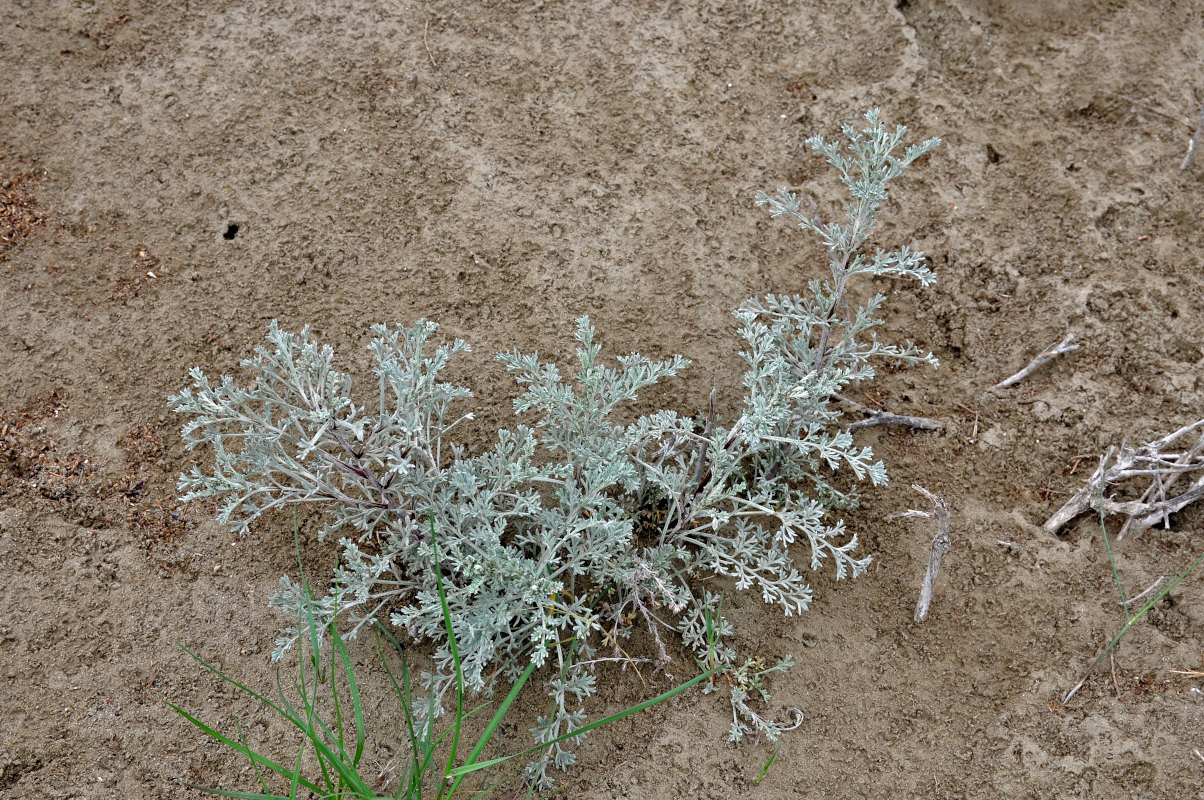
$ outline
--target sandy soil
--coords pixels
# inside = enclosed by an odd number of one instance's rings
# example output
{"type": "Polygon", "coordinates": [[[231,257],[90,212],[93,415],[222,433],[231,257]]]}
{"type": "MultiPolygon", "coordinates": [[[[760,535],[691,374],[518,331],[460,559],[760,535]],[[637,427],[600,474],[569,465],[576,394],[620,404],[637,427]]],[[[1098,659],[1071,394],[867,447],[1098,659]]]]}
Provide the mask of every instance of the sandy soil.
{"type": "MultiPolygon", "coordinates": [[[[283,729],[199,669],[176,645],[191,646],[251,685],[268,686],[270,644],[282,622],[264,607],[279,575],[292,570],[292,533],[284,519],[237,539],[213,523],[210,507],[178,508],[173,478],[204,455],[186,454],[164,403],[193,365],[228,373],[260,341],[269,320],[312,328],[361,370],[371,322],[432,318],[477,348],[465,371],[482,401],[477,436],[507,422],[513,388],[487,354],[512,347],[566,355],[574,317],[590,313],[611,352],[682,353],[697,365],[648,401],[699,411],[713,382],[734,403],[739,372],[731,311],[746,295],[800,290],[823,263],[817,244],[751,205],[755,190],[789,183],[828,210],[841,201],[826,168],[801,142],[881,105],[885,118],[947,142],[911,171],[884,212],[881,245],[914,244],[929,253],[940,280],[932,290],[890,285],[889,332],[934,349],[941,369],[891,373],[864,389],[863,401],[944,421],[940,434],[877,428],[859,434],[889,465],[894,480],[847,519],[877,562],[852,585],[816,574],[817,602],[805,617],[785,619],[753,597],[730,597],[741,650],[798,661],[772,684],[771,711],[799,705],[807,715],[759,786],[751,786],[770,748],[725,746],[724,700],[695,694],[591,736],[560,785],[563,798],[1194,797],[1204,783],[1202,682],[1171,672],[1203,668],[1204,605],[1198,575],[1185,580],[1121,645],[1114,664],[1065,706],[1058,700],[1123,621],[1097,523],[1081,519],[1056,539],[1038,528],[1112,443],[1160,434],[1200,417],[1204,402],[1204,156],[1178,171],[1203,95],[1204,10],[1198,2],[919,0],[884,2],[442,3],[293,0],[0,0],[0,353],[0,795],[27,798],[188,797],[184,782],[252,789],[248,767],[192,730],[165,705],[170,700],[223,723],[236,711],[251,737],[287,754],[283,729]],[[928,622],[911,622],[931,530],[886,516],[917,504],[913,481],[942,494],[955,512],[953,544],[928,622]],[[1070,331],[1084,346],[1009,391],[989,388],[1070,331]]],[[[1130,593],[1184,566],[1201,549],[1202,510],[1188,509],[1166,530],[1119,543],[1117,568],[1130,593]]],[[[401,751],[396,719],[367,646],[356,651],[379,723],[365,758],[379,772],[401,751]]],[[[590,709],[600,715],[668,687],[669,677],[612,674],[590,709]]],[[[312,571],[328,570],[333,554],[305,525],[302,546],[312,571]]],[[[535,692],[510,724],[507,746],[518,747],[541,704],[535,692]]]]}

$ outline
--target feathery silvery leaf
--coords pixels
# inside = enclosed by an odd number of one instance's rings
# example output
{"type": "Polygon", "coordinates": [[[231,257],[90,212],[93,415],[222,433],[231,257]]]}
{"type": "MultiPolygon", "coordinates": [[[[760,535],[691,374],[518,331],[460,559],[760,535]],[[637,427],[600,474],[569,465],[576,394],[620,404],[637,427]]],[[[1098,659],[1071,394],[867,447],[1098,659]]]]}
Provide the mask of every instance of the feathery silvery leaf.
{"type": "MultiPolygon", "coordinates": [[[[744,363],[743,400],[724,419],[713,398],[702,414],[664,410],[638,417],[631,409],[640,393],[689,366],[683,357],[654,361],[636,353],[608,360],[588,317],[577,320],[572,377],[536,353],[498,354],[520,388],[513,407],[521,422],[482,451],[456,439],[458,425],[472,418],[470,390],[440,378],[447,366],[470,346],[461,340],[438,344],[435,323],[372,327],[373,394],[360,405],[353,397],[350,378],[335,369],[332,349],[270,324],[266,343],[242,364],[251,382],[224,377],[215,384],[199,368],[189,372],[193,385],[168,400],[187,420],[181,432],[189,449],[208,444],[214,456],[210,473],[194,468],[178,480],[183,499],[219,498],[219,520],[241,532],[270,510],[319,503],[328,513],[323,535],[339,532],[340,557],[330,593],[316,608],[323,621],[342,615],[354,632],[385,618],[414,638],[434,641],[436,670],[424,679],[437,702],[449,689],[453,672],[432,554],[431,530],[438,539],[440,572],[467,687],[488,693],[497,675],[512,679],[529,663],[546,666],[553,707],[534,730],[538,742],[549,742],[584,725],[583,701],[595,692],[594,655],[600,647],[620,658],[634,625],[646,626],[656,651],[649,659],[660,665],[670,658],[662,636],[677,634],[707,663],[725,665],[732,685],[733,737],[785,730],[748,706],[749,696],[768,697],[760,679],[790,662],[765,669],[756,658],[738,667],[718,594],[695,595],[696,580],[721,575],[789,615],[805,611],[813,597],[796,559],[816,570],[830,564],[837,578],[858,576],[870,563],[834,512],[855,506],[856,494],[835,487],[834,473],[877,486],[887,480],[885,467],[843,427],[833,396],[874,375],[873,361],[936,365],[930,352],[878,340],[882,294],[851,308],[847,286],[856,277],[934,279],[921,254],[910,249],[864,251],[889,184],[938,140],[897,151],[906,129],[887,129],[872,110],[862,131],[845,126],[846,147],[815,137],[807,142],[837,169],[852,198],[841,223],[808,217],[792,192],[758,193],[757,202],[819,237],[828,254],[827,275],[807,281],[807,293],[747,299],[735,312],[744,363]]],[[[546,767],[572,764],[571,740],[553,745],[531,776],[542,786],[550,782],[546,767]]],[[[304,593],[286,577],[270,604],[295,615],[304,593]]],[[[297,636],[294,629],[280,638],[272,656],[278,659],[297,636]]]]}

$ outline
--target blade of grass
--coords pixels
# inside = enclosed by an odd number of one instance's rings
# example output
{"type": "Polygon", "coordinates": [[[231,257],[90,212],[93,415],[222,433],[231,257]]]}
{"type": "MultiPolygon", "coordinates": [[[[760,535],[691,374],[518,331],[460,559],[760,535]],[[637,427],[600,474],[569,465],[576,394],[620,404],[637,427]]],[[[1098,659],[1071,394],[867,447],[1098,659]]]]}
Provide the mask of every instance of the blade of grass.
{"type": "Polygon", "coordinates": [[[357,765],[361,759],[366,739],[366,734],[361,700],[353,668],[347,651],[343,641],[332,624],[331,629],[332,637],[342,659],[344,672],[347,678],[350,696],[352,701],[356,734],[356,747],[352,763],[357,765]]]}
{"type": "MultiPolygon", "coordinates": [[[[231,739],[174,704],[168,703],[170,707],[200,730],[256,763],[291,781],[294,777],[295,773],[252,749],[244,746],[236,740],[231,739]]],[[[317,794],[322,794],[322,790],[311,782],[301,779],[299,784],[317,794]]]]}
{"type": "Polygon", "coordinates": [[[297,794],[299,775],[300,777],[301,766],[304,750],[304,744],[298,750],[294,765],[294,776],[290,786],[289,798],[295,799],[297,794]]]}
{"type": "Polygon", "coordinates": [[[779,743],[765,764],[761,769],[758,775],[753,782],[753,786],[758,786],[770,769],[782,747],[782,743],[779,743]]]}
{"type": "Polygon", "coordinates": [[[1100,467],[1099,515],[1099,521],[1106,552],[1114,581],[1117,587],[1126,621],[1130,619],[1129,607],[1125,592],[1118,572],[1108,536],[1106,525],[1106,516],[1104,499],[1107,473],[1107,457],[1106,455],[1100,467]]]}
{"type": "Polygon", "coordinates": [[[499,706],[496,712],[479,739],[476,746],[469,756],[468,761],[471,762],[476,760],[484,749],[517,696],[536,668],[534,664],[529,664],[513,685],[509,693],[499,706]]]}
{"type": "MultiPolygon", "coordinates": [[[[304,604],[304,618],[311,645],[310,659],[315,672],[314,693],[314,706],[317,701],[318,685],[323,682],[320,654],[320,646],[321,642],[313,612],[313,602],[300,550],[297,512],[294,508],[293,515],[294,544],[304,604]]],[[[313,707],[309,700],[305,669],[305,655],[302,647],[298,644],[298,658],[299,686],[294,684],[305,710],[305,726],[303,730],[307,740],[313,745],[323,779],[328,789],[332,788],[331,776],[325,761],[318,751],[316,738],[313,731],[313,707]]],[[[285,696],[279,682],[279,673],[277,672],[278,695],[284,705],[300,718],[285,696]]],[[[337,715],[337,694],[335,699],[337,715]]],[[[298,619],[299,628],[302,620],[298,619]]]]}
{"type": "Polygon", "coordinates": [[[357,768],[364,748],[365,736],[362,703],[349,654],[332,619],[322,623],[333,635],[329,667],[324,674],[320,653],[321,635],[300,556],[295,513],[294,535],[297,545],[304,603],[298,614],[298,625],[306,624],[311,646],[309,658],[314,669],[311,698],[304,649],[298,648],[298,679],[292,687],[297,692],[304,715],[289,701],[281,683],[279,670],[276,671],[277,702],[233,679],[185,647],[180,646],[188,655],[222,680],[258,700],[301,731],[304,738],[291,771],[250,747],[236,719],[239,740],[231,739],[174,704],[168,705],[198,729],[250,760],[263,792],[241,792],[193,787],[219,796],[268,800],[285,800],[284,796],[269,792],[261,766],[288,780],[290,784],[289,798],[296,798],[299,788],[325,798],[348,797],[348,790],[361,798],[375,798],[374,794],[358,775],[357,768]],[[336,664],[341,666],[349,688],[356,745],[354,756],[349,759],[346,750],[345,721],[336,681],[336,664]],[[326,789],[300,776],[306,742],[312,747],[319,764],[326,789]],[[317,710],[321,683],[329,680],[335,716],[335,732],[324,722],[317,710]],[[332,779],[332,771],[338,782],[337,790],[332,779]]]}
{"type": "Polygon", "coordinates": [[[448,641],[454,667],[456,683],[456,709],[453,724],[453,734],[446,764],[443,770],[443,775],[435,800],[441,800],[448,786],[447,779],[454,765],[459,742],[463,717],[463,674],[445,589],[441,573],[441,568],[434,520],[432,516],[430,523],[432,546],[434,561],[434,569],[445,629],[448,636],[448,641]]]}
{"type": "MultiPolygon", "coordinates": [[[[314,697],[312,701],[306,700],[305,704],[306,710],[306,716],[312,729],[314,723],[317,723],[320,733],[325,735],[327,741],[338,744],[338,756],[345,764],[347,760],[347,751],[343,747],[343,727],[341,714],[337,714],[338,698],[335,698],[336,713],[338,717],[335,730],[331,729],[318,714],[318,684],[314,682],[314,697]]],[[[351,761],[353,766],[359,765],[359,757],[351,761]]],[[[350,681],[355,681],[354,672],[348,676],[350,681]]],[[[331,657],[334,658],[335,648],[331,647],[331,657]]],[[[331,687],[335,688],[335,681],[331,680],[331,687]]],[[[334,665],[334,659],[330,662],[334,665]]]]}
{"type": "MultiPolygon", "coordinates": [[[[347,764],[341,753],[335,751],[328,745],[319,731],[314,726],[314,722],[333,741],[333,734],[319,717],[309,698],[303,696],[303,704],[306,709],[309,726],[306,734],[323,770],[324,775],[328,775],[327,763],[341,779],[339,786],[341,791],[343,784],[352,788],[358,797],[373,798],[373,793],[359,777],[354,766],[347,764]]],[[[332,783],[327,778],[328,786],[332,783]]]]}
{"type": "MultiPolygon", "coordinates": [[[[269,793],[269,789],[267,785],[266,780],[260,770],[258,765],[252,761],[252,766],[263,791],[264,794],[269,793]]],[[[235,716],[235,724],[239,739],[244,747],[249,747],[246,737],[241,728],[238,718],[235,716]]]]}
{"type": "MultiPolygon", "coordinates": [[[[300,551],[299,538],[299,528],[296,509],[293,509],[293,522],[294,544],[298,567],[298,572],[305,601],[305,608],[307,625],[306,629],[309,634],[311,642],[311,656],[319,683],[324,680],[321,673],[320,650],[320,640],[317,627],[314,620],[312,595],[309,588],[300,551]]],[[[299,656],[302,648],[298,647],[299,656]]]]}
{"type": "Polygon", "coordinates": [[[430,754],[425,748],[427,740],[420,741],[414,726],[414,718],[411,706],[412,697],[410,686],[408,664],[402,644],[378,623],[376,627],[378,652],[394,690],[402,706],[411,747],[410,756],[409,781],[404,787],[400,780],[396,797],[400,799],[403,795],[408,798],[420,797],[425,764],[430,754]],[[386,658],[380,642],[381,635],[387,638],[397,650],[402,660],[402,683],[399,685],[396,677],[386,658]],[[419,757],[420,753],[425,756],[420,763],[419,757]]]}
{"type": "MultiPolygon", "coordinates": [[[[507,696],[499,706],[493,717],[479,738],[476,745],[463,766],[467,766],[476,763],[488,743],[515,699],[535,669],[533,662],[523,672],[515,682],[507,696]]],[[[454,795],[467,773],[456,776],[450,788],[450,793],[454,795]]]]}
{"type": "Polygon", "coordinates": [[[1096,657],[1075,686],[1062,697],[1062,704],[1067,703],[1081,688],[1089,677],[1112,651],[1132,626],[1139,621],[1179,583],[1204,562],[1204,552],[1181,573],[1156,595],[1149,600],[1136,614],[1131,617],[1110,642],[1096,657]]]}
{"type": "Polygon", "coordinates": [[[458,776],[500,764],[510,760],[545,748],[553,744],[588,733],[593,730],[612,723],[668,700],[689,689],[719,672],[721,668],[714,668],[704,672],[684,683],[655,697],[591,723],[544,743],[527,748],[511,755],[463,766],[450,771],[448,776],[458,776]]]}
{"type": "Polygon", "coordinates": [[[296,726],[303,730],[302,726],[282,709],[261,694],[228,676],[220,670],[216,668],[184,646],[180,645],[181,649],[205,668],[212,672],[224,681],[234,686],[243,692],[259,700],[282,716],[290,720],[296,726]]]}
{"type": "MultiPolygon", "coordinates": [[[[327,765],[317,746],[318,740],[314,731],[312,706],[309,700],[305,666],[306,658],[302,647],[298,645],[298,661],[299,681],[292,686],[299,696],[305,713],[303,731],[305,738],[313,748],[328,792],[334,788],[327,765]]],[[[302,575],[304,593],[306,598],[306,610],[311,638],[314,634],[311,597],[302,575]]],[[[278,696],[283,704],[300,720],[301,716],[287,699],[279,682],[279,672],[277,672],[277,680],[278,696]]],[[[310,659],[316,664],[320,664],[315,654],[311,652],[310,659]]],[[[317,680],[315,679],[314,687],[315,699],[317,695],[317,680]]]]}
{"type": "MultiPolygon", "coordinates": [[[[335,738],[333,733],[316,712],[318,684],[314,683],[314,700],[309,699],[308,685],[305,679],[304,656],[299,656],[300,683],[293,687],[298,694],[305,712],[305,724],[300,728],[313,749],[318,761],[328,793],[335,791],[335,784],[331,777],[332,768],[340,780],[339,789],[345,783],[353,788],[360,797],[371,797],[372,793],[359,778],[354,765],[348,766],[343,757],[333,751],[322,738],[322,732],[333,742],[335,738]]],[[[288,700],[279,681],[279,674],[277,673],[278,696],[290,713],[299,720],[301,716],[288,700]]]]}
{"type": "Polygon", "coordinates": [[[332,737],[332,741],[337,741],[338,749],[340,756],[345,759],[346,757],[344,735],[344,724],[341,705],[339,699],[336,682],[334,678],[335,663],[337,654],[336,649],[333,645],[329,653],[329,662],[327,670],[330,677],[329,686],[333,707],[337,737],[332,737]]]}

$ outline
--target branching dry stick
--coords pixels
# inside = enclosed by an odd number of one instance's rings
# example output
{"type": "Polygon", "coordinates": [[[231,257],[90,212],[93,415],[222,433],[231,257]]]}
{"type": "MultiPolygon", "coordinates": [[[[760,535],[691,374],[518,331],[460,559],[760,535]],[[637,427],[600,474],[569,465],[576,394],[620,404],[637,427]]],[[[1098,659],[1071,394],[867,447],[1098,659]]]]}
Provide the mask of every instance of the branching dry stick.
{"type": "Polygon", "coordinates": [[[922,430],[939,430],[944,426],[940,422],[927,418],[915,416],[898,415],[879,410],[879,411],[866,410],[871,415],[866,419],[851,424],[848,429],[852,431],[879,425],[897,425],[922,430]]]}
{"type": "Polygon", "coordinates": [[[1072,343],[1074,339],[1073,333],[1069,333],[1061,342],[1046,349],[1035,358],[1022,370],[996,384],[993,388],[997,389],[1006,388],[1015,384],[1027,377],[1033,372],[1054,358],[1078,349],[1080,345],[1072,343]]]}
{"type": "Polygon", "coordinates": [[[916,416],[898,415],[881,410],[868,407],[858,402],[839,394],[833,394],[834,398],[853,406],[865,414],[868,418],[851,424],[847,430],[851,431],[881,425],[898,425],[923,430],[939,430],[944,427],[941,422],[928,418],[916,416]]]}
{"type": "Polygon", "coordinates": [[[1204,476],[1200,477],[1190,489],[1177,497],[1153,503],[1124,502],[1104,501],[1104,512],[1111,514],[1121,513],[1136,517],[1139,513],[1147,515],[1136,520],[1136,524],[1141,531],[1167,519],[1169,514],[1176,513],[1188,505],[1204,496],[1204,476]]]}
{"type": "Polygon", "coordinates": [[[430,49],[428,40],[429,22],[429,17],[424,24],[423,39],[423,44],[431,64],[433,68],[438,69],[437,64],[430,49]]]}
{"type": "Polygon", "coordinates": [[[1192,137],[1189,142],[1188,150],[1182,163],[1179,169],[1181,172],[1186,171],[1199,145],[1204,127],[1204,103],[1201,107],[1198,121],[1192,137]]]}
{"type": "Polygon", "coordinates": [[[1062,506],[1043,526],[1048,533],[1055,534],[1075,517],[1089,509],[1101,510],[1106,514],[1123,514],[1129,517],[1117,538],[1121,538],[1133,528],[1139,532],[1160,522],[1167,524],[1170,516],[1204,495],[1204,424],[1202,419],[1137,449],[1122,446],[1117,455],[1116,448],[1111,448],[1084,487],[1062,506]],[[1118,501],[1106,496],[1106,487],[1131,478],[1150,479],[1151,484],[1139,499],[1134,501],[1118,501]],[[1201,473],[1189,488],[1178,496],[1168,497],[1167,491],[1181,475],[1190,472],[1201,473]],[[1166,452],[1168,447],[1189,434],[1198,434],[1194,445],[1181,453],[1166,452]]]}
{"type": "MultiPolygon", "coordinates": [[[[1180,172],[1186,171],[1192,160],[1199,145],[1204,129],[1204,105],[1202,103],[1198,120],[1194,128],[1194,132],[1189,142],[1187,152],[1179,168],[1180,172]]],[[[1138,106],[1152,113],[1185,126],[1188,130],[1193,130],[1193,126],[1177,117],[1159,110],[1148,104],[1130,97],[1126,95],[1108,90],[1104,90],[1104,92],[1126,101],[1136,107],[1138,106]]]]}
{"type": "MultiPolygon", "coordinates": [[[[1192,470],[1204,451],[1204,434],[1191,449],[1180,456],[1168,470],[1171,474],[1158,473],[1149,487],[1138,502],[1146,503],[1156,494],[1163,505],[1167,503],[1166,493],[1184,472],[1192,470]]],[[[1137,522],[1140,529],[1151,527],[1161,520],[1165,529],[1169,527],[1169,514],[1179,510],[1198,496],[1187,497],[1194,492],[1198,492],[1200,481],[1183,495],[1173,501],[1178,507],[1172,509],[1168,508],[1148,514],[1137,522]]],[[[1135,518],[1130,516],[1119,533],[1117,538],[1123,538],[1134,524],[1135,518]]]]}
{"type": "Polygon", "coordinates": [[[1128,600],[1128,605],[1132,606],[1158,588],[1165,580],[1166,576],[1162,575],[1150,586],[1139,594],[1133,597],[1128,600]]]}
{"type": "Polygon", "coordinates": [[[1156,115],[1185,126],[1190,130],[1192,126],[1180,118],[1162,111],[1145,102],[1136,99],[1124,94],[1105,89],[1103,92],[1126,101],[1133,106],[1142,108],[1156,115]]]}
{"type": "Polygon", "coordinates": [[[933,504],[934,510],[930,512],[912,510],[891,516],[887,519],[920,517],[925,518],[934,518],[936,522],[937,532],[932,541],[929,561],[914,614],[914,619],[918,624],[926,619],[934,591],[934,587],[944,558],[951,546],[950,531],[951,531],[950,512],[944,500],[918,484],[913,484],[912,488],[923,495],[933,504]]]}

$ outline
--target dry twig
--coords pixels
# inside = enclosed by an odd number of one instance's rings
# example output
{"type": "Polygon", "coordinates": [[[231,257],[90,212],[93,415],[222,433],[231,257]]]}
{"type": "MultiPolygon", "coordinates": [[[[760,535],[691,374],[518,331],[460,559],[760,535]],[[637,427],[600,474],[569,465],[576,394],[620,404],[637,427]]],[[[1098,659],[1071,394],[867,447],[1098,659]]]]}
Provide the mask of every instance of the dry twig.
{"type": "Polygon", "coordinates": [[[433,68],[438,69],[437,65],[430,48],[428,40],[429,22],[429,18],[425,21],[423,35],[423,44],[431,64],[433,68]]]}
{"type": "Polygon", "coordinates": [[[1202,104],[1200,111],[1199,118],[1192,137],[1189,142],[1188,150],[1182,163],[1179,169],[1181,172],[1187,169],[1198,147],[1204,128],[1204,104],[1202,104]]]}
{"type": "Polygon", "coordinates": [[[1136,99],[1124,94],[1105,89],[1105,93],[1126,101],[1133,106],[1140,107],[1151,113],[1185,126],[1190,130],[1192,126],[1180,118],[1162,111],[1145,102],[1136,99]]]}
{"type": "Polygon", "coordinates": [[[871,415],[866,419],[853,423],[849,427],[850,431],[881,425],[898,425],[915,429],[926,430],[938,430],[943,427],[940,422],[927,418],[915,416],[898,415],[882,411],[871,411],[867,410],[871,415]]]}
{"type": "Polygon", "coordinates": [[[1125,446],[1110,449],[1084,487],[1065,504],[1045,523],[1044,528],[1048,533],[1055,533],[1075,517],[1089,509],[1109,514],[1122,514],[1129,517],[1116,538],[1122,538],[1135,528],[1138,533],[1160,522],[1169,528],[1169,515],[1204,496],[1204,418],[1162,438],[1136,449],[1125,446]],[[1117,501],[1105,496],[1107,486],[1130,478],[1142,478],[1152,482],[1139,499],[1134,501],[1117,501]],[[1200,473],[1190,487],[1177,496],[1167,495],[1182,474],[1200,473]],[[1193,446],[1182,452],[1167,452],[1167,448],[1192,432],[1199,434],[1193,446]]]}
{"type": "Polygon", "coordinates": [[[1064,339],[1059,343],[1050,347],[1043,351],[1024,368],[1018,372],[996,384],[993,388],[998,389],[1008,387],[1017,383],[1027,377],[1033,372],[1055,357],[1077,350],[1081,346],[1073,343],[1074,337],[1073,333],[1068,333],[1064,339]]]}
{"type": "Polygon", "coordinates": [[[868,407],[858,402],[839,394],[833,394],[834,398],[853,406],[866,415],[866,419],[851,424],[847,430],[851,431],[881,425],[897,425],[922,430],[939,430],[944,426],[941,422],[928,418],[916,416],[899,415],[868,407]]]}
{"type": "Polygon", "coordinates": [[[914,510],[892,515],[887,519],[904,518],[935,518],[937,531],[931,543],[930,556],[920,594],[914,614],[914,620],[918,623],[926,619],[934,591],[934,587],[944,558],[951,546],[950,531],[950,512],[944,500],[918,484],[913,484],[912,488],[921,494],[933,504],[933,512],[914,510]]]}
{"type": "MultiPolygon", "coordinates": [[[[1107,94],[1111,95],[1126,101],[1135,107],[1140,107],[1149,112],[1184,126],[1189,130],[1193,130],[1193,124],[1184,121],[1180,118],[1162,111],[1144,102],[1120,93],[1108,90],[1102,90],[1107,94]]],[[[1192,160],[1199,145],[1201,138],[1204,133],[1204,104],[1202,104],[1197,122],[1194,127],[1194,132],[1189,142],[1187,152],[1179,168],[1180,172],[1186,171],[1192,160]]]]}
{"type": "Polygon", "coordinates": [[[1128,600],[1128,605],[1132,606],[1155,590],[1164,582],[1166,576],[1162,575],[1150,586],[1142,592],[1128,600]]]}

